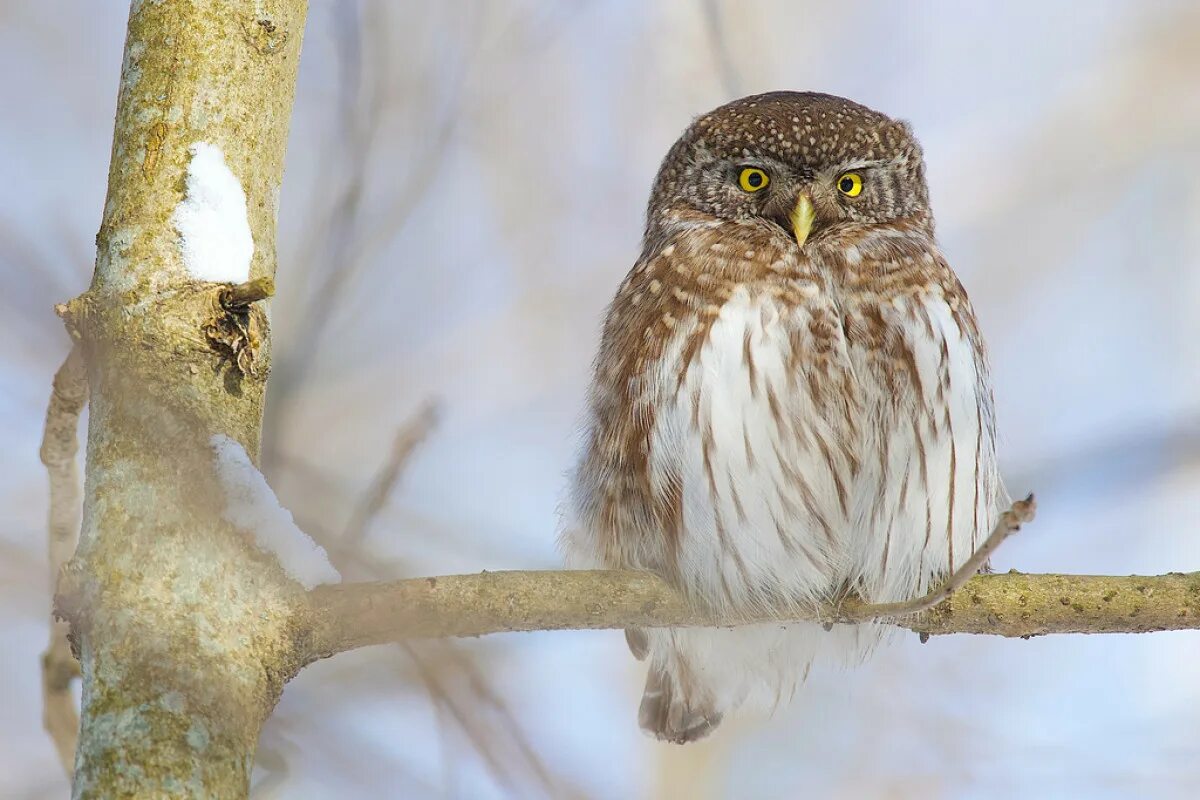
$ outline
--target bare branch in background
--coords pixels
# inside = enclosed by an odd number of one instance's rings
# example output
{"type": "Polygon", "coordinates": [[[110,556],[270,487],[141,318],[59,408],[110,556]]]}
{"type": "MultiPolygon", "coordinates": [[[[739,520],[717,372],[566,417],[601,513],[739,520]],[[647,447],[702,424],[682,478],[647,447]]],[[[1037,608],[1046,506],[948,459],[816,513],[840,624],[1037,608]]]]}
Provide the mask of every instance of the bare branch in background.
{"type": "MultiPolygon", "coordinates": [[[[54,376],[53,387],[47,411],[40,455],[49,477],[48,557],[52,595],[56,590],[61,570],[74,553],[79,537],[82,501],[77,455],[79,418],[87,398],[87,380],[85,364],[80,345],[75,345],[54,376]]],[[[68,641],[69,624],[52,616],[49,644],[42,658],[43,724],[54,743],[61,763],[68,776],[73,776],[75,752],[79,729],[79,719],[70,683],[80,675],[79,668],[68,641]]]]}
{"type": "MultiPolygon", "coordinates": [[[[583,793],[560,776],[554,775],[540,758],[500,694],[488,683],[486,665],[479,664],[477,656],[453,641],[415,643],[402,641],[396,645],[413,669],[405,672],[406,680],[419,679],[443,727],[443,738],[449,741],[459,732],[472,752],[476,753],[496,781],[515,796],[583,797],[583,793]]],[[[396,489],[413,454],[437,423],[437,409],[432,402],[425,404],[397,430],[388,457],[371,478],[357,502],[340,536],[335,535],[327,524],[314,519],[300,518],[301,527],[328,545],[331,557],[340,571],[379,579],[412,571],[411,565],[395,560],[384,561],[366,550],[368,531],[396,489]]],[[[303,463],[291,463],[288,471],[312,483],[327,486],[336,476],[306,467],[303,463]]],[[[451,748],[445,754],[449,765],[462,755],[451,748]]]]}
{"type": "Polygon", "coordinates": [[[344,547],[357,547],[365,537],[370,524],[382,509],[395,487],[412,454],[425,439],[437,423],[438,413],[436,405],[427,401],[413,417],[400,427],[394,438],[390,456],[354,509],[339,544],[344,547]]]}
{"type": "MultiPolygon", "coordinates": [[[[332,158],[317,185],[321,187],[342,187],[330,209],[315,209],[309,218],[322,221],[309,226],[312,236],[300,252],[299,273],[318,286],[305,301],[300,323],[276,367],[272,413],[278,422],[269,426],[263,458],[269,473],[280,465],[280,446],[290,409],[320,356],[326,330],[362,271],[374,263],[381,250],[403,230],[413,212],[418,208],[443,163],[458,116],[460,96],[466,70],[465,59],[449,65],[437,64],[439,82],[450,87],[449,100],[436,113],[427,150],[412,154],[410,171],[373,209],[364,208],[363,200],[371,183],[375,142],[381,132],[386,104],[383,90],[392,71],[389,61],[390,44],[381,38],[392,27],[380,20],[365,21],[357,6],[342,8],[335,18],[342,85],[339,94],[344,163],[332,158]],[[363,32],[373,37],[368,44],[363,41],[363,32]]],[[[386,13],[387,5],[374,5],[375,12],[386,13]]]]}
{"type": "MultiPolygon", "coordinates": [[[[66,297],[80,282],[82,275],[71,274],[70,265],[86,264],[93,257],[85,254],[81,260],[75,251],[78,237],[67,231],[62,231],[44,240],[34,240],[23,230],[0,218],[0,263],[6,262],[19,266],[21,281],[7,281],[0,295],[0,311],[7,319],[21,322],[8,329],[28,340],[6,343],[15,348],[44,345],[49,333],[59,334],[60,329],[45,311],[45,297],[66,297]],[[45,252],[49,244],[57,245],[62,252],[45,252]]],[[[55,225],[63,225],[59,218],[55,225]]]]}
{"type": "Polygon", "coordinates": [[[742,81],[731,53],[719,0],[702,0],[702,10],[706,28],[712,43],[713,53],[722,88],[727,98],[734,98],[743,96],[742,81]]]}

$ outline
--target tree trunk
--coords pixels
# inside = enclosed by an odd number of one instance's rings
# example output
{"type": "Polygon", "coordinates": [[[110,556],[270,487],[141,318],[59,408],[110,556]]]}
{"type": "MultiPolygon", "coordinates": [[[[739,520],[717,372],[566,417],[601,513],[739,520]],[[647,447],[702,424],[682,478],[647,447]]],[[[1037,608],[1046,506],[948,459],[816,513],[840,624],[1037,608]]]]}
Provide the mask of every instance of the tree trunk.
{"type": "Polygon", "coordinates": [[[132,3],[123,60],[108,189],[93,281],[89,291],[60,310],[87,353],[90,404],[83,523],[79,548],[60,585],[60,609],[70,620],[83,674],[82,725],[76,759],[75,797],[246,797],[259,731],[295,666],[291,609],[303,589],[221,518],[222,498],[213,467],[212,436],[226,434],[257,455],[270,344],[266,313],[259,307],[229,296],[228,285],[197,280],[184,258],[175,212],[189,187],[186,177],[198,143],[218,147],[244,193],[253,249],[249,278],[274,277],[277,206],[307,3],[303,0],[137,0],[132,3]]]}

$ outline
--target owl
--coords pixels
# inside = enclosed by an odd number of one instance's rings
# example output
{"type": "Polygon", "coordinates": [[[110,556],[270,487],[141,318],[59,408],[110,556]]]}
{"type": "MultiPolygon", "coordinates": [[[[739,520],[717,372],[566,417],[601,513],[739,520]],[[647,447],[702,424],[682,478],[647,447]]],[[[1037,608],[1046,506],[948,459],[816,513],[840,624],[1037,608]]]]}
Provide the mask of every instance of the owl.
{"type": "MultiPolygon", "coordinates": [[[[562,541],[569,567],[652,570],[699,607],[731,615],[804,608],[856,594],[868,602],[902,601],[923,594],[965,561],[994,527],[1005,494],[997,472],[993,402],[984,345],[965,291],[936,244],[921,149],[908,125],[848,100],[820,93],[775,92],[738,99],[696,119],[669,151],[656,177],[649,203],[642,252],[608,309],[589,396],[582,450],[565,503],[562,541]]],[[[721,628],[631,629],[625,635],[634,656],[649,663],[639,725],[660,740],[684,744],[709,734],[729,711],[747,702],[774,707],[792,696],[814,661],[853,664],[868,656],[886,627],[795,622],[721,628]]]]}

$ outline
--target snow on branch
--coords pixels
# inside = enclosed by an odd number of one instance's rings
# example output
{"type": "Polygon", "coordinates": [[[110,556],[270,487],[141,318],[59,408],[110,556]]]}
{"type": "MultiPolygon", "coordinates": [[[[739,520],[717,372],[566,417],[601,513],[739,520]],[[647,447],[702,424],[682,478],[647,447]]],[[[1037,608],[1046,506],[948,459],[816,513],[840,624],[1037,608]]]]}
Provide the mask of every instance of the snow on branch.
{"type": "Polygon", "coordinates": [[[253,463],[240,443],[225,435],[214,435],[211,441],[215,454],[217,475],[225,494],[224,518],[237,528],[252,535],[257,546],[262,550],[275,556],[288,574],[308,590],[318,585],[340,582],[341,576],[330,562],[325,550],[296,525],[290,512],[281,505],[263,475],[253,463]]]}

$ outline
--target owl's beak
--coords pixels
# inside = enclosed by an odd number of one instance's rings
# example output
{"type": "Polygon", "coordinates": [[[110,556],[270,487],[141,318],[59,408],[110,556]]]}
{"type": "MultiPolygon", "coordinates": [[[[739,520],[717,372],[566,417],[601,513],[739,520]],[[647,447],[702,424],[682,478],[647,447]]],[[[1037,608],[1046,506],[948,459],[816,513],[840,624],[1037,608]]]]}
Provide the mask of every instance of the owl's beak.
{"type": "Polygon", "coordinates": [[[793,231],[799,247],[804,245],[811,231],[815,216],[815,211],[811,198],[807,192],[801,192],[798,197],[796,203],[789,216],[793,231]]]}

